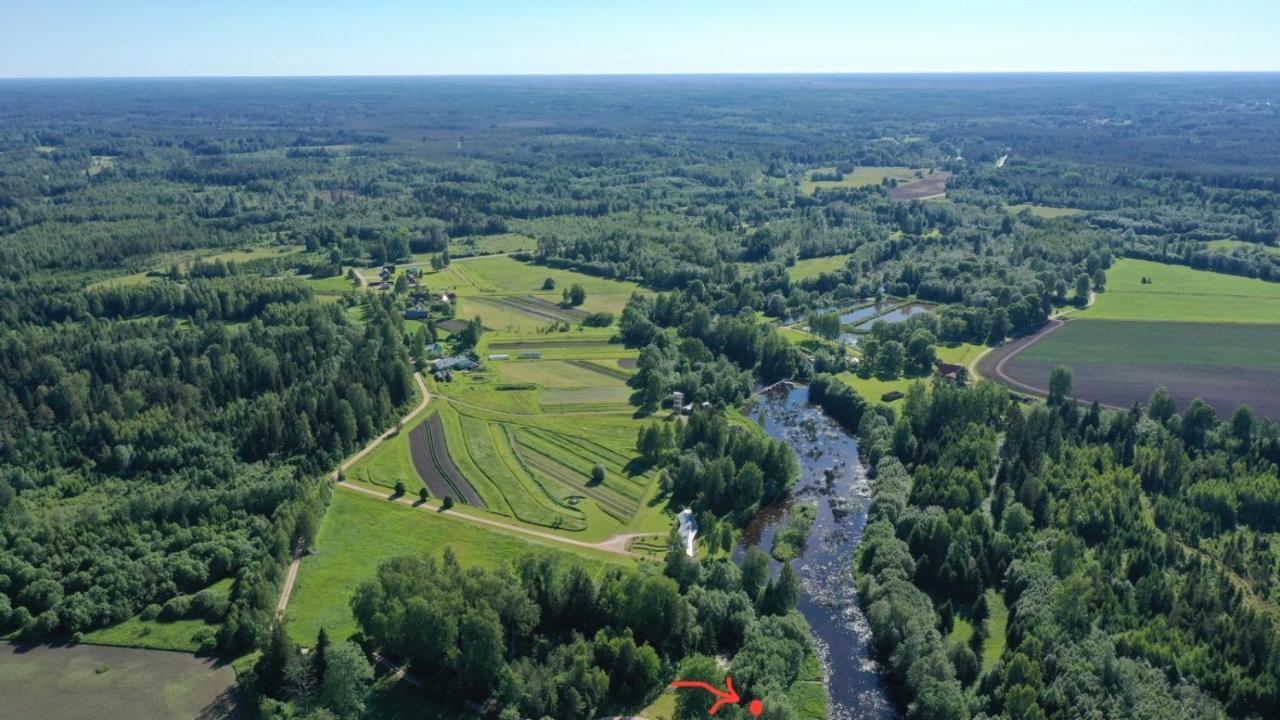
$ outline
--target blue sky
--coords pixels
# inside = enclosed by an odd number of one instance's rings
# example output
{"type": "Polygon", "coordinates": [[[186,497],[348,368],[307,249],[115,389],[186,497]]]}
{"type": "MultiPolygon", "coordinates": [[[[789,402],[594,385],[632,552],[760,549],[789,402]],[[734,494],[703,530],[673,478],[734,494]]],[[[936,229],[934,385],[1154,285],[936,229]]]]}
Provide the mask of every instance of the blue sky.
{"type": "Polygon", "coordinates": [[[229,0],[0,0],[0,77],[266,75],[774,72],[883,72],[1280,70],[1280,0],[968,0],[773,0],[633,0],[437,1],[229,0]]]}

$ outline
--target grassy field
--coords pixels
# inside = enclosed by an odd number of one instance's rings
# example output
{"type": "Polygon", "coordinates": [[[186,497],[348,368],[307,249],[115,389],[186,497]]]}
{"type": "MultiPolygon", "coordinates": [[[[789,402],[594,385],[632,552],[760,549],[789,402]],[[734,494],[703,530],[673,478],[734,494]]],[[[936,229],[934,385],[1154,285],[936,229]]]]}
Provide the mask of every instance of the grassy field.
{"type": "Polygon", "coordinates": [[[964,343],[958,343],[954,345],[937,345],[936,350],[936,356],[938,360],[951,364],[966,365],[986,350],[986,346],[964,343]]]}
{"type": "MultiPolygon", "coordinates": [[[[841,380],[852,387],[870,404],[881,403],[880,398],[885,394],[892,391],[906,392],[915,381],[929,383],[929,378],[901,378],[890,380],[883,380],[873,377],[865,379],[852,372],[845,372],[836,376],[841,380]]],[[[902,398],[884,404],[897,408],[901,406],[902,398]]]]}
{"type": "Polygon", "coordinates": [[[1130,259],[1121,259],[1107,273],[1106,291],[1098,294],[1095,305],[1076,314],[1079,319],[1241,323],[1280,323],[1280,284],[1173,265],[1130,259]],[[1151,278],[1149,284],[1141,283],[1143,277],[1151,278]]]}
{"type": "MultiPolygon", "coordinates": [[[[219,626],[199,619],[185,619],[167,622],[156,619],[147,620],[137,616],[117,625],[93,631],[84,636],[85,644],[106,645],[186,652],[196,652],[200,644],[192,639],[195,634],[205,628],[216,630],[219,626]]],[[[230,595],[233,579],[227,578],[211,585],[208,589],[225,597],[230,595]]]]}
{"type": "Polygon", "coordinates": [[[459,259],[470,256],[478,256],[504,253],[531,252],[537,250],[537,241],[530,237],[517,233],[504,233],[496,235],[451,238],[449,242],[451,255],[459,259]]]}
{"type": "Polygon", "coordinates": [[[1005,210],[1011,214],[1018,214],[1025,210],[1030,212],[1033,216],[1044,219],[1054,219],[1073,216],[1084,213],[1085,211],[1073,208],[1058,207],[1027,203],[1020,204],[1008,205],[1005,210]]]}
{"type": "Polygon", "coordinates": [[[1222,239],[1207,242],[1205,246],[1211,249],[1229,252],[1237,249],[1254,250],[1261,250],[1271,254],[1280,255],[1280,247],[1260,244],[1232,239],[1222,239]]]}
{"type": "Polygon", "coordinates": [[[825,272],[831,272],[843,268],[851,253],[831,256],[809,258],[797,261],[792,267],[788,268],[788,274],[793,283],[816,277],[825,272]]]}
{"type": "Polygon", "coordinates": [[[835,167],[819,168],[808,173],[800,186],[801,193],[811,195],[819,188],[854,188],[880,184],[886,179],[892,179],[904,183],[911,182],[927,174],[928,170],[889,166],[891,167],[855,167],[852,173],[845,174],[841,181],[815,181],[810,179],[813,175],[835,173],[835,167]]]}
{"type": "MultiPolygon", "coordinates": [[[[438,556],[446,546],[451,547],[465,566],[499,567],[531,549],[563,552],[557,544],[436,516],[432,513],[339,489],[335,491],[319,531],[314,551],[303,560],[286,619],[286,629],[297,642],[306,645],[312,644],[321,626],[334,638],[347,638],[357,631],[348,603],[359,583],[372,577],[379,563],[395,556],[418,553],[438,556]]],[[[619,556],[580,549],[565,555],[597,572],[610,564],[627,564],[633,562],[619,556]]]]}
{"type": "Polygon", "coordinates": [[[57,718],[61,720],[166,720],[170,718],[248,718],[248,711],[238,707],[233,668],[181,653],[82,645],[67,647],[34,646],[29,648],[0,643],[0,716],[11,718],[57,718]]]}

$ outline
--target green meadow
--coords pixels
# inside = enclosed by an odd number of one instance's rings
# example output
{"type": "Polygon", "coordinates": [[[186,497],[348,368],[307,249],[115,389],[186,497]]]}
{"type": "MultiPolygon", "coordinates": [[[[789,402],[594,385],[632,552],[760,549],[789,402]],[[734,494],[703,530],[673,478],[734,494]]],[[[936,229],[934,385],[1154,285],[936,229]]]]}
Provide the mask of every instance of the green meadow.
{"type": "Polygon", "coordinates": [[[1130,320],[1220,323],[1280,323],[1280,284],[1186,267],[1131,259],[1120,259],[1108,270],[1105,291],[1099,294],[1094,306],[1076,313],[1076,318],[1095,320],[1130,320]],[[1142,283],[1143,277],[1151,279],[1149,283],[1142,283]]]}

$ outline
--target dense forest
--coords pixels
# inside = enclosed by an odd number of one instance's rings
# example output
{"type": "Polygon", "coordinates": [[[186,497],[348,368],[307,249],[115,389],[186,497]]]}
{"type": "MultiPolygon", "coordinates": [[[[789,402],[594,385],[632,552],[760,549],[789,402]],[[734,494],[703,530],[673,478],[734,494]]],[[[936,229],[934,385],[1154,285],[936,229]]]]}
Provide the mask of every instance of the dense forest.
{"type": "Polygon", "coordinates": [[[1245,407],[1224,421],[1199,400],[1180,412],[1160,389],[1147,404],[1117,414],[1079,406],[1070,399],[1070,375],[1059,370],[1054,387],[1061,392],[1045,405],[1025,411],[988,380],[971,389],[914,386],[900,414],[865,411],[859,421],[864,453],[876,465],[869,525],[857,557],[858,586],[882,656],[913,717],[1272,717],[1280,710],[1280,647],[1272,594],[1277,560],[1271,539],[1280,497],[1280,434],[1273,423],[1257,423],[1245,407]],[[979,628],[990,612],[988,588],[1009,608],[1007,647],[993,668],[981,676],[973,647],[982,648],[981,632],[968,644],[944,641],[956,617],[968,618],[979,628]]]}
{"type": "MultiPolygon", "coordinates": [[[[143,614],[213,620],[201,649],[230,656],[264,650],[251,679],[267,712],[359,715],[341,688],[326,692],[270,619],[285,559],[316,532],[337,462],[389,427],[417,399],[412,375],[435,331],[407,332],[403,312],[415,301],[452,318],[449,301],[315,289],[353,266],[370,267],[429,252],[438,265],[508,233],[529,240],[517,260],[641,284],[617,320],[617,341],[639,351],[631,398],[641,415],[659,410],[675,391],[697,408],[677,433],[656,425],[639,434],[638,455],[659,473],[672,507],[691,506],[704,526],[739,527],[794,486],[797,460],[786,445],[743,430],[738,409],[762,383],[809,381],[812,399],[859,435],[875,476],[870,523],[858,557],[857,586],[896,699],[910,717],[1270,717],[1280,713],[1280,659],[1275,622],[1280,446],[1275,425],[1229,408],[1177,407],[1163,394],[1127,413],[1076,406],[1066,377],[1045,406],[1022,407],[993,385],[912,390],[899,413],[875,407],[835,377],[853,369],[843,351],[795,344],[777,326],[803,317],[826,339],[842,334],[838,312],[861,300],[910,297],[936,308],[863,335],[858,374],[888,378],[930,373],[939,343],[997,344],[1038,330],[1057,309],[1084,303],[1119,258],[1141,258],[1280,282],[1280,83],[1272,76],[961,76],[0,81],[0,530],[0,634],[63,640],[143,614]],[[996,594],[1009,612],[1008,647],[985,673],[971,645],[946,642],[957,617],[980,629],[996,594]],[[946,198],[903,197],[896,180],[845,185],[860,168],[946,173],[946,198]],[[797,261],[835,259],[825,270],[793,278],[797,261]],[[233,581],[225,602],[199,592],[219,580],[233,581]]],[[[795,577],[764,578],[760,557],[685,565],[679,552],[662,573],[613,573],[594,580],[542,557],[488,572],[422,557],[393,561],[362,589],[354,609],[364,637],[432,669],[442,687],[490,710],[569,719],[630,710],[665,679],[716,675],[716,654],[772,698],[786,691],[810,638],[793,613],[795,577]],[[402,641],[406,629],[431,635],[441,654],[402,641]]],[[[335,641],[331,654],[360,685],[362,649],[335,641]]],[[[470,350],[484,326],[470,317],[450,349],[470,350]]]]}

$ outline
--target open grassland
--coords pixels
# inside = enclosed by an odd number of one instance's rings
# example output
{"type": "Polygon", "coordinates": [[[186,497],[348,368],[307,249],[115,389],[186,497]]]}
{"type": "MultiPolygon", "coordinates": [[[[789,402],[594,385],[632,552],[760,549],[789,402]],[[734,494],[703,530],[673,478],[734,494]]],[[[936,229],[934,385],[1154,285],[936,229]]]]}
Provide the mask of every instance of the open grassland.
{"type": "Polygon", "coordinates": [[[1027,210],[1032,216],[1044,219],[1054,219],[1078,215],[1084,213],[1085,211],[1073,208],[1059,207],[1028,203],[1009,205],[1006,208],[1008,213],[1015,215],[1027,210]]]}
{"type": "Polygon", "coordinates": [[[0,644],[0,718],[57,718],[61,720],[164,720],[172,718],[248,718],[248,713],[239,707],[233,668],[181,653],[83,645],[60,647],[0,644]]]}
{"type": "Polygon", "coordinates": [[[1280,284],[1186,267],[1131,259],[1121,259],[1108,272],[1105,292],[1099,293],[1095,305],[1077,313],[1077,318],[1095,320],[1131,320],[1217,323],[1280,323],[1280,284]],[[1141,282],[1144,276],[1152,281],[1147,284],[1141,282]]]}
{"type": "Polygon", "coordinates": [[[788,268],[788,276],[793,282],[797,282],[816,277],[824,273],[829,273],[843,268],[851,253],[831,256],[809,258],[797,261],[792,267],[788,268]]]}
{"type": "Polygon", "coordinates": [[[1251,250],[1260,250],[1272,254],[1280,255],[1280,247],[1232,239],[1220,239],[1206,243],[1206,247],[1215,250],[1230,252],[1238,249],[1251,250]]]}
{"type": "Polygon", "coordinates": [[[378,565],[390,558],[408,554],[423,554],[439,557],[446,546],[453,549],[463,566],[499,567],[532,550],[558,552],[598,574],[608,565],[633,563],[622,556],[579,548],[570,554],[551,542],[449,519],[430,512],[344,490],[336,490],[321,524],[313,553],[303,559],[286,618],[286,629],[299,644],[312,645],[321,626],[334,638],[347,638],[358,632],[348,603],[360,583],[372,577],[378,565]]]}
{"type": "Polygon", "coordinates": [[[854,188],[881,184],[885,179],[896,180],[900,183],[908,183],[923,177],[929,172],[924,169],[915,169],[904,167],[855,167],[853,172],[844,174],[843,180],[811,180],[814,175],[823,174],[828,175],[835,172],[836,167],[826,167],[810,171],[800,185],[801,194],[812,195],[818,188],[854,188]]]}
{"type": "Polygon", "coordinates": [[[1122,408],[1147,400],[1156,387],[1165,385],[1181,409],[1193,399],[1200,397],[1225,417],[1241,404],[1248,404],[1258,413],[1280,421],[1280,336],[1280,325],[1237,323],[1191,323],[1089,320],[1075,319],[1026,348],[1007,363],[1005,373],[1014,380],[1039,389],[1046,389],[1049,372],[1062,365],[1073,370],[1075,396],[1122,408]]]}

